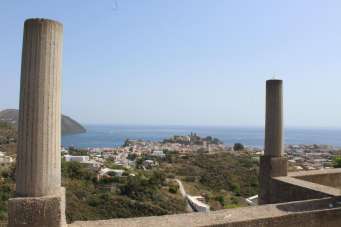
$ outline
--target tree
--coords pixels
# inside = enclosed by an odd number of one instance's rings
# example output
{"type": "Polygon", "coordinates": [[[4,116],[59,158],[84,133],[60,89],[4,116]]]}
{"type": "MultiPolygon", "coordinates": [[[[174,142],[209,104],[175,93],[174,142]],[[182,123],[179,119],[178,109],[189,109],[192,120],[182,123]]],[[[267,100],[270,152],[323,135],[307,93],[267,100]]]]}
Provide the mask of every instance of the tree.
{"type": "Polygon", "coordinates": [[[233,147],[234,151],[239,151],[244,150],[244,145],[240,143],[235,143],[233,147]]]}
{"type": "Polygon", "coordinates": [[[220,195],[216,197],[215,196],[215,200],[219,202],[221,206],[224,206],[225,205],[225,201],[224,196],[220,195]]]}
{"type": "Polygon", "coordinates": [[[73,179],[84,180],[92,180],[96,179],[96,174],[85,165],[75,161],[65,162],[67,161],[62,160],[62,167],[61,165],[62,171],[62,176],[65,177],[73,179]]]}
{"type": "Polygon", "coordinates": [[[176,194],[178,191],[179,187],[180,186],[176,184],[172,184],[170,185],[169,186],[169,192],[173,194],[176,194]]]}
{"type": "Polygon", "coordinates": [[[127,138],[124,142],[123,147],[128,147],[130,144],[130,140],[128,139],[127,138]]]}
{"type": "Polygon", "coordinates": [[[129,153],[127,159],[133,161],[137,158],[137,154],[133,153],[129,153]]]}
{"type": "Polygon", "coordinates": [[[336,156],[333,160],[333,167],[336,168],[341,168],[341,156],[336,156]]]}

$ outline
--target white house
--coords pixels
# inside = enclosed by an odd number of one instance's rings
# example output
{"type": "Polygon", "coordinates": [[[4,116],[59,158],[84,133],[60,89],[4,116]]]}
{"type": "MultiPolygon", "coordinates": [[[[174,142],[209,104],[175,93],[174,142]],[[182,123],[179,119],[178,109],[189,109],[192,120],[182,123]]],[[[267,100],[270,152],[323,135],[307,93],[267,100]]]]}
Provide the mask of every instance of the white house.
{"type": "Polygon", "coordinates": [[[71,161],[82,162],[80,163],[85,162],[89,162],[90,158],[89,160],[89,156],[76,156],[68,155],[64,155],[65,161],[71,161]]]}
{"type": "Polygon", "coordinates": [[[115,176],[117,176],[121,177],[125,171],[121,169],[116,169],[104,168],[100,170],[99,173],[100,176],[108,175],[110,173],[115,173],[115,176]]]}

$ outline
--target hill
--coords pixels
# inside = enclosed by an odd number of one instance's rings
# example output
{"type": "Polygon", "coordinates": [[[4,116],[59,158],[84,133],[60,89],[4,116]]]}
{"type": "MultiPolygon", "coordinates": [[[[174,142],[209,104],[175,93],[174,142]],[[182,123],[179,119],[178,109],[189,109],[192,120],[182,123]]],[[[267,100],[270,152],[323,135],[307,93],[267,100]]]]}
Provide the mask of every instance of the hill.
{"type": "Polygon", "coordinates": [[[168,178],[176,178],[181,180],[185,188],[186,192],[192,195],[199,195],[203,196],[213,210],[243,206],[248,206],[244,199],[258,193],[258,174],[259,164],[257,160],[248,155],[243,155],[236,153],[223,152],[210,154],[192,154],[182,155],[175,152],[167,151],[165,160],[160,160],[160,171],[165,174],[168,178]]]}
{"type": "MultiPolygon", "coordinates": [[[[71,118],[67,116],[63,115],[62,114],[61,126],[63,135],[70,134],[86,133],[86,130],[82,125],[71,118]]],[[[0,111],[0,121],[9,123],[17,126],[18,122],[18,117],[19,111],[15,109],[5,109],[7,110],[0,111]]]]}

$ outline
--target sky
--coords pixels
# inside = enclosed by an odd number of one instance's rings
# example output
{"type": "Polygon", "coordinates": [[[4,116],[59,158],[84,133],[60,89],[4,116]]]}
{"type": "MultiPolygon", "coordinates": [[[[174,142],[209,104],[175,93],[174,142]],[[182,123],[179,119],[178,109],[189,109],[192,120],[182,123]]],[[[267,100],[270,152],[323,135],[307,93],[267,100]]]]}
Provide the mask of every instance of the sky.
{"type": "Polygon", "coordinates": [[[199,125],[230,126],[263,126],[265,113],[265,80],[275,77],[284,81],[284,114],[286,127],[328,127],[341,128],[341,1],[337,0],[288,0],[284,1],[270,0],[130,0],[29,0],[1,0],[0,5],[1,34],[0,42],[0,109],[18,108],[23,26],[25,19],[35,17],[54,19],[64,23],[64,35],[62,87],[62,112],[85,124],[199,125]]]}

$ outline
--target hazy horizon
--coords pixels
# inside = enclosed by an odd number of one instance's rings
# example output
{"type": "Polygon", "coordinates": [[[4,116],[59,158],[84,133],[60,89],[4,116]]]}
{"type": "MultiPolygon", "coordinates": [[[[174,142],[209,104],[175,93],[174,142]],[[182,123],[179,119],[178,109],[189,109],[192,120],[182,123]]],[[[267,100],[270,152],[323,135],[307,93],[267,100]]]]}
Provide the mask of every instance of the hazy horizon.
{"type": "MultiPolygon", "coordinates": [[[[147,124],[139,123],[135,124],[123,123],[83,123],[82,121],[83,126],[87,127],[88,126],[115,126],[136,127],[190,127],[201,128],[199,127],[206,128],[229,128],[234,129],[232,128],[241,129],[265,129],[265,125],[222,125],[224,124],[211,125],[205,124],[207,125],[201,124],[147,124]]],[[[337,130],[337,131],[341,130],[341,127],[325,126],[292,126],[288,125],[290,126],[284,126],[284,130],[302,129],[307,130],[311,129],[316,130],[314,129],[331,130],[337,130]]]]}
{"type": "Polygon", "coordinates": [[[1,25],[4,35],[0,36],[0,79],[2,86],[0,90],[0,110],[11,108],[18,108],[23,24],[26,18],[40,17],[58,20],[64,24],[63,74],[62,107],[63,113],[84,124],[139,125],[171,125],[229,127],[263,127],[265,116],[265,80],[272,78],[275,72],[277,78],[284,79],[284,123],[287,128],[341,128],[341,112],[339,87],[341,83],[341,47],[340,43],[341,29],[338,23],[341,19],[341,2],[334,0],[326,1],[310,0],[294,1],[207,1],[199,0],[177,1],[161,1],[105,0],[100,2],[90,1],[45,1],[39,0],[25,1],[14,0],[0,2],[0,20],[8,22],[1,25]]]}

